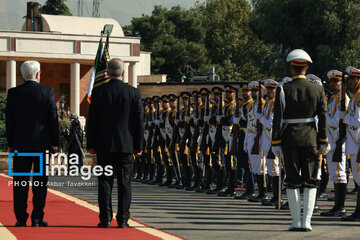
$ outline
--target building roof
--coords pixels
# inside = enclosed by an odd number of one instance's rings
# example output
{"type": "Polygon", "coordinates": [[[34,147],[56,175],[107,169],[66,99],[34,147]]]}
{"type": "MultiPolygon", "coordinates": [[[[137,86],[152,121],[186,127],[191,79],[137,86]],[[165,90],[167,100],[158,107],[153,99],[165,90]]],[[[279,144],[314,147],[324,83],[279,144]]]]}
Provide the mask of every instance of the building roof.
{"type": "MultiPolygon", "coordinates": [[[[59,32],[63,34],[89,35],[100,35],[101,30],[102,31],[105,24],[110,24],[114,25],[111,35],[113,37],[124,37],[123,31],[119,23],[115,20],[111,18],[98,18],[82,17],[72,16],[52,15],[42,14],[41,17],[42,18],[43,32],[59,32]]],[[[22,26],[22,31],[26,31],[26,22],[22,26]]]]}

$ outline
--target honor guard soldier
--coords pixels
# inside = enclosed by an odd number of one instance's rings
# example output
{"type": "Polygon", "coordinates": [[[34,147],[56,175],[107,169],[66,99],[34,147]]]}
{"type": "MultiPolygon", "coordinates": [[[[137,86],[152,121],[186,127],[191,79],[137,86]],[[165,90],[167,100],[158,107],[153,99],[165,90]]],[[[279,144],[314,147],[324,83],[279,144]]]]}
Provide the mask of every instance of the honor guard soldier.
{"type": "Polygon", "coordinates": [[[202,102],[200,119],[198,122],[199,128],[199,137],[198,146],[202,156],[203,162],[204,168],[203,166],[203,171],[205,171],[202,188],[196,190],[196,192],[201,193],[207,192],[207,191],[211,190],[213,172],[211,160],[210,149],[209,144],[208,146],[207,141],[209,130],[209,126],[208,122],[209,118],[211,105],[210,104],[210,99],[211,91],[206,88],[201,88],[199,94],[202,99],[202,102]]]}
{"type": "Polygon", "coordinates": [[[283,155],[284,159],[284,165],[286,174],[284,183],[287,189],[287,193],[292,219],[293,221],[289,229],[291,231],[311,231],[311,219],[315,203],[317,187],[317,176],[319,167],[318,150],[320,148],[320,154],[326,154],[328,149],[327,128],[326,116],[327,112],[324,89],[323,87],[308,81],[305,76],[308,67],[308,63],[313,63],[310,57],[304,50],[296,49],[287,55],[287,62],[290,62],[293,80],[277,88],[275,100],[272,139],[272,151],[278,157],[283,155]],[[303,199],[303,215],[301,219],[301,207],[300,188],[304,186],[303,199]],[[318,116],[318,127],[316,127],[315,116],[318,116]]]}
{"type": "MultiPolygon", "coordinates": [[[[360,69],[349,66],[346,70],[349,76],[348,85],[353,94],[349,103],[347,112],[340,112],[339,117],[346,125],[346,149],[345,151],[346,155],[350,155],[351,166],[352,172],[353,177],[358,186],[360,185],[360,69]]],[[[357,202],[355,212],[351,215],[347,217],[343,217],[342,220],[347,221],[360,221],[360,191],[358,188],[357,197],[357,202]]]]}
{"type": "Polygon", "coordinates": [[[321,213],[321,216],[342,216],[346,215],[344,206],[347,190],[346,160],[345,149],[345,142],[340,138],[339,125],[340,121],[339,116],[341,101],[344,100],[345,108],[347,108],[348,103],[349,99],[345,92],[345,88],[342,88],[342,84],[344,80],[341,72],[337,70],[330,70],[327,74],[330,89],[333,94],[329,100],[328,98],[328,110],[327,114],[328,130],[329,142],[330,146],[330,150],[327,154],[327,167],[330,177],[334,184],[335,200],[335,205],[330,211],[321,213]],[[340,153],[336,156],[334,156],[335,151],[339,140],[342,142],[339,146],[340,153]],[[343,96],[346,99],[342,99],[343,96]]]}
{"type": "MultiPolygon", "coordinates": [[[[255,177],[257,184],[259,193],[256,197],[248,199],[248,201],[253,202],[261,202],[267,199],[266,193],[265,180],[266,170],[265,157],[260,150],[260,137],[262,133],[262,129],[261,125],[260,120],[255,117],[260,106],[262,109],[265,104],[265,100],[261,97],[264,88],[259,82],[253,81],[249,83],[249,87],[252,92],[252,96],[254,100],[251,106],[250,106],[248,114],[247,131],[246,139],[244,145],[244,151],[248,152],[249,156],[250,163],[251,169],[255,177]]],[[[262,112],[262,110],[259,111],[262,112]]]]}
{"type": "Polygon", "coordinates": [[[167,186],[172,183],[171,182],[172,174],[168,172],[172,167],[172,165],[169,152],[167,147],[168,143],[170,140],[167,135],[166,130],[166,123],[171,112],[171,110],[169,100],[167,95],[163,95],[161,98],[162,104],[162,111],[160,115],[160,121],[158,125],[160,131],[159,138],[159,143],[158,150],[160,159],[160,163],[158,166],[158,171],[159,175],[156,182],[159,186],[167,186]],[[164,164],[166,169],[167,175],[167,179],[166,183],[167,184],[163,183],[162,178],[164,174],[164,164]]]}
{"type": "Polygon", "coordinates": [[[221,136],[221,130],[219,124],[217,120],[221,120],[218,116],[222,115],[222,111],[223,103],[222,99],[224,90],[219,87],[213,87],[211,90],[213,94],[214,99],[214,103],[212,107],[210,112],[210,116],[206,116],[205,120],[207,120],[209,124],[209,128],[208,143],[210,149],[211,155],[211,159],[212,165],[215,171],[216,184],[216,188],[210,190],[205,193],[209,194],[216,194],[224,189],[225,173],[226,173],[225,166],[221,160],[221,150],[219,145],[219,141],[221,136]]]}
{"type": "Polygon", "coordinates": [[[150,98],[146,98],[142,100],[143,108],[143,118],[144,138],[144,153],[139,158],[135,158],[135,164],[136,178],[133,180],[140,183],[141,179],[143,176],[145,168],[144,163],[146,160],[146,156],[145,158],[146,152],[145,154],[146,149],[146,145],[148,140],[149,134],[148,125],[147,120],[149,112],[149,102],[150,98]]]}
{"type": "Polygon", "coordinates": [[[232,141],[231,137],[232,129],[234,122],[234,117],[236,101],[235,100],[235,95],[238,91],[238,89],[230,84],[227,84],[224,86],[225,90],[225,104],[223,109],[223,113],[221,117],[220,122],[222,136],[220,141],[222,165],[225,165],[225,168],[228,180],[228,185],[227,189],[218,193],[218,196],[231,197],[235,197],[235,187],[236,181],[237,165],[236,158],[230,154],[231,143],[232,141]]]}
{"type": "MultiPolygon", "coordinates": [[[[238,169],[241,168],[244,172],[244,181],[246,188],[245,192],[239,196],[235,196],[235,199],[247,199],[254,198],[255,196],[254,176],[251,170],[249,160],[248,153],[244,151],[244,144],[246,139],[247,125],[247,118],[249,110],[253,103],[253,99],[251,93],[248,83],[244,83],[240,85],[242,92],[242,97],[243,99],[240,104],[240,118],[238,122],[240,128],[238,140],[237,157],[237,163],[238,169]]],[[[234,118],[234,125],[238,120],[234,118]]]]}
{"type": "Polygon", "coordinates": [[[175,124],[174,121],[176,116],[177,108],[178,98],[175,94],[171,94],[167,96],[170,104],[170,112],[166,119],[165,123],[165,127],[167,136],[167,139],[165,151],[167,155],[168,159],[168,164],[166,169],[167,175],[167,181],[162,185],[165,186],[170,186],[173,184],[172,179],[175,177],[176,180],[175,185],[179,184],[179,174],[178,170],[179,166],[176,160],[175,152],[175,148],[171,150],[171,143],[173,139],[174,133],[175,124]]]}
{"type": "Polygon", "coordinates": [[[177,187],[177,189],[181,189],[185,188],[190,190],[191,186],[192,171],[191,170],[191,161],[190,157],[189,144],[190,144],[189,140],[191,136],[190,127],[191,116],[192,112],[191,103],[191,93],[187,92],[182,92],[180,95],[182,99],[183,107],[180,112],[180,121],[178,122],[180,142],[179,144],[179,148],[178,152],[182,168],[182,185],[177,187]]]}
{"type": "Polygon", "coordinates": [[[153,155],[154,155],[153,147],[154,141],[154,136],[155,128],[154,119],[156,111],[155,104],[154,102],[156,97],[152,97],[152,98],[148,100],[149,105],[149,112],[147,116],[147,122],[148,134],[146,131],[144,134],[146,139],[147,138],[149,139],[146,143],[145,152],[144,150],[146,160],[144,162],[145,164],[144,175],[141,181],[143,183],[145,183],[154,181],[155,173],[155,163],[153,155]]]}
{"type": "Polygon", "coordinates": [[[260,122],[263,126],[263,132],[261,136],[260,143],[260,151],[262,151],[266,159],[266,164],[267,170],[271,180],[272,187],[273,193],[273,197],[269,200],[265,200],[262,205],[271,206],[277,206],[279,198],[279,181],[281,181],[280,177],[280,168],[279,159],[275,156],[271,150],[272,127],[273,123],[273,118],[274,110],[273,110],[275,99],[276,88],[278,84],[277,82],[271,79],[266,79],[264,82],[267,92],[267,96],[264,108],[262,113],[256,114],[256,118],[260,120],[260,122]]]}
{"type": "Polygon", "coordinates": [[[149,180],[146,184],[153,185],[157,185],[161,180],[162,182],[163,172],[163,164],[160,145],[162,144],[162,140],[160,132],[160,116],[162,111],[161,102],[161,97],[157,96],[152,97],[154,109],[153,112],[154,125],[153,128],[153,132],[152,157],[154,165],[152,170],[150,171],[156,171],[156,175],[155,179],[149,180]]]}
{"type": "Polygon", "coordinates": [[[198,143],[200,135],[200,127],[203,128],[203,121],[201,120],[201,116],[204,116],[204,105],[199,91],[196,90],[192,92],[195,107],[188,124],[190,129],[189,143],[189,147],[192,166],[194,171],[194,184],[191,188],[185,190],[191,190],[195,191],[200,190],[202,183],[203,161],[203,156],[200,151],[200,148],[198,143]]]}

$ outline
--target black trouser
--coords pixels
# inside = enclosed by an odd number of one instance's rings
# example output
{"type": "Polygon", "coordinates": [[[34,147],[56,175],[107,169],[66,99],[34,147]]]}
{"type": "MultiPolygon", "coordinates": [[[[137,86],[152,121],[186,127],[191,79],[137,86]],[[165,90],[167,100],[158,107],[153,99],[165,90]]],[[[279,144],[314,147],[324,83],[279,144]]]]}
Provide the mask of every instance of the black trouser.
{"type": "MultiPolygon", "coordinates": [[[[33,209],[31,217],[32,223],[39,223],[43,221],[44,213],[44,209],[46,200],[47,190],[47,184],[48,178],[45,174],[45,158],[43,158],[43,176],[33,176],[32,180],[33,204],[33,209]]],[[[30,176],[14,176],[13,181],[13,187],[14,209],[15,214],[18,222],[25,223],[29,215],[27,212],[27,204],[30,176]]],[[[14,173],[29,173],[31,170],[33,163],[34,165],[34,173],[38,173],[40,170],[40,162],[39,157],[14,157],[14,161],[13,170],[14,173]]]]}
{"type": "Polygon", "coordinates": [[[180,151],[179,157],[180,156],[182,168],[182,179],[184,187],[190,187],[191,185],[192,171],[191,167],[191,163],[190,154],[181,153],[180,151]]]}
{"type": "MultiPolygon", "coordinates": [[[[117,177],[118,197],[118,212],[116,216],[117,221],[119,224],[127,222],[130,216],[130,212],[129,212],[131,201],[131,183],[133,167],[133,158],[132,154],[112,153],[97,153],[97,160],[98,164],[104,168],[108,165],[113,166],[113,170],[117,177]]],[[[111,221],[113,212],[112,207],[112,197],[111,199],[114,176],[115,175],[107,176],[103,174],[98,177],[99,184],[98,191],[98,199],[100,212],[99,217],[101,222],[106,223],[111,221]]]]}
{"type": "Polygon", "coordinates": [[[161,149],[162,156],[164,165],[165,165],[167,181],[170,182],[172,181],[173,165],[169,150],[166,146],[162,146],[161,149]]]}
{"type": "Polygon", "coordinates": [[[282,147],[284,158],[285,176],[284,185],[288,188],[299,188],[303,187],[310,188],[317,188],[317,179],[319,164],[319,160],[317,155],[317,151],[316,147],[298,147],[284,146],[282,147]]]}
{"type": "Polygon", "coordinates": [[[199,152],[199,154],[195,151],[190,153],[191,161],[193,168],[194,172],[195,180],[194,186],[200,186],[202,183],[202,175],[203,171],[202,164],[200,161],[203,161],[203,158],[202,160],[199,152]]]}

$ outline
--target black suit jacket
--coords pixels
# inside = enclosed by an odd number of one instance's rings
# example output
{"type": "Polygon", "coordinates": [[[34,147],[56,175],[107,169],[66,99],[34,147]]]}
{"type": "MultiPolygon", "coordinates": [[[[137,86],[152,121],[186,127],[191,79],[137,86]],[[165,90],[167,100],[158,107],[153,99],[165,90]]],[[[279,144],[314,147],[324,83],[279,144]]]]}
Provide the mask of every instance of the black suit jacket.
{"type": "Polygon", "coordinates": [[[38,83],[34,81],[26,81],[24,84],[14,88],[9,89],[7,97],[6,114],[6,130],[8,146],[14,148],[15,150],[27,152],[42,152],[46,150],[50,150],[51,146],[59,146],[59,128],[55,94],[54,89],[38,83]]]}
{"type": "Polygon", "coordinates": [[[134,150],[143,150],[143,117],[140,90],[123,83],[121,80],[113,79],[107,83],[95,88],[92,93],[90,107],[88,116],[87,133],[87,148],[89,149],[94,148],[98,153],[113,152],[125,153],[132,154],[134,150]]]}

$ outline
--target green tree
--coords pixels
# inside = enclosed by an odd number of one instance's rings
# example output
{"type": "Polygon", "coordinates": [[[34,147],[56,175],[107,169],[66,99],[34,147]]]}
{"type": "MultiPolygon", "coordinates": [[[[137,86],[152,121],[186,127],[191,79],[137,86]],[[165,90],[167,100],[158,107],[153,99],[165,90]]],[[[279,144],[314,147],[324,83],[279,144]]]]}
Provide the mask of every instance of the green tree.
{"type": "Polygon", "coordinates": [[[246,81],[255,80],[270,76],[271,70],[267,63],[270,50],[254,33],[249,26],[249,17],[251,10],[249,3],[245,0],[209,0],[205,3],[199,4],[197,8],[202,17],[206,30],[206,35],[205,44],[208,50],[211,63],[216,64],[220,66],[218,73],[224,81],[246,81]]]}
{"type": "Polygon", "coordinates": [[[135,36],[139,36],[142,38],[141,45],[142,50],[152,52],[152,73],[156,74],[161,73],[168,74],[168,81],[180,81],[182,76],[186,76],[186,79],[190,79],[193,75],[202,74],[207,74],[208,68],[206,54],[206,49],[204,44],[205,30],[202,25],[201,19],[197,13],[191,9],[187,10],[177,6],[170,9],[159,6],[155,6],[151,16],[143,15],[138,18],[133,18],[131,26],[125,26],[125,33],[135,36]]]}
{"type": "Polygon", "coordinates": [[[310,71],[325,79],[327,72],[331,69],[338,69],[344,71],[347,65],[351,65],[360,66],[360,57],[355,55],[360,51],[360,25],[358,24],[360,20],[360,2],[355,0],[289,0],[285,1],[269,0],[252,0],[253,10],[251,18],[251,25],[255,31],[265,42],[273,46],[273,52],[272,56],[275,72],[279,78],[289,73],[285,58],[289,51],[296,48],[301,48],[308,52],[314,62],[310,68],[310,71]]]}
{"type": "Polygon", "coordinates": [[[68,0],[48,0],[44,3],[46,4],[42,6],[41,11],[41,12],[45,14],[58,15],[62,15],[71,16],[72,14],[69,8],[65,2],[68,0]]]}

